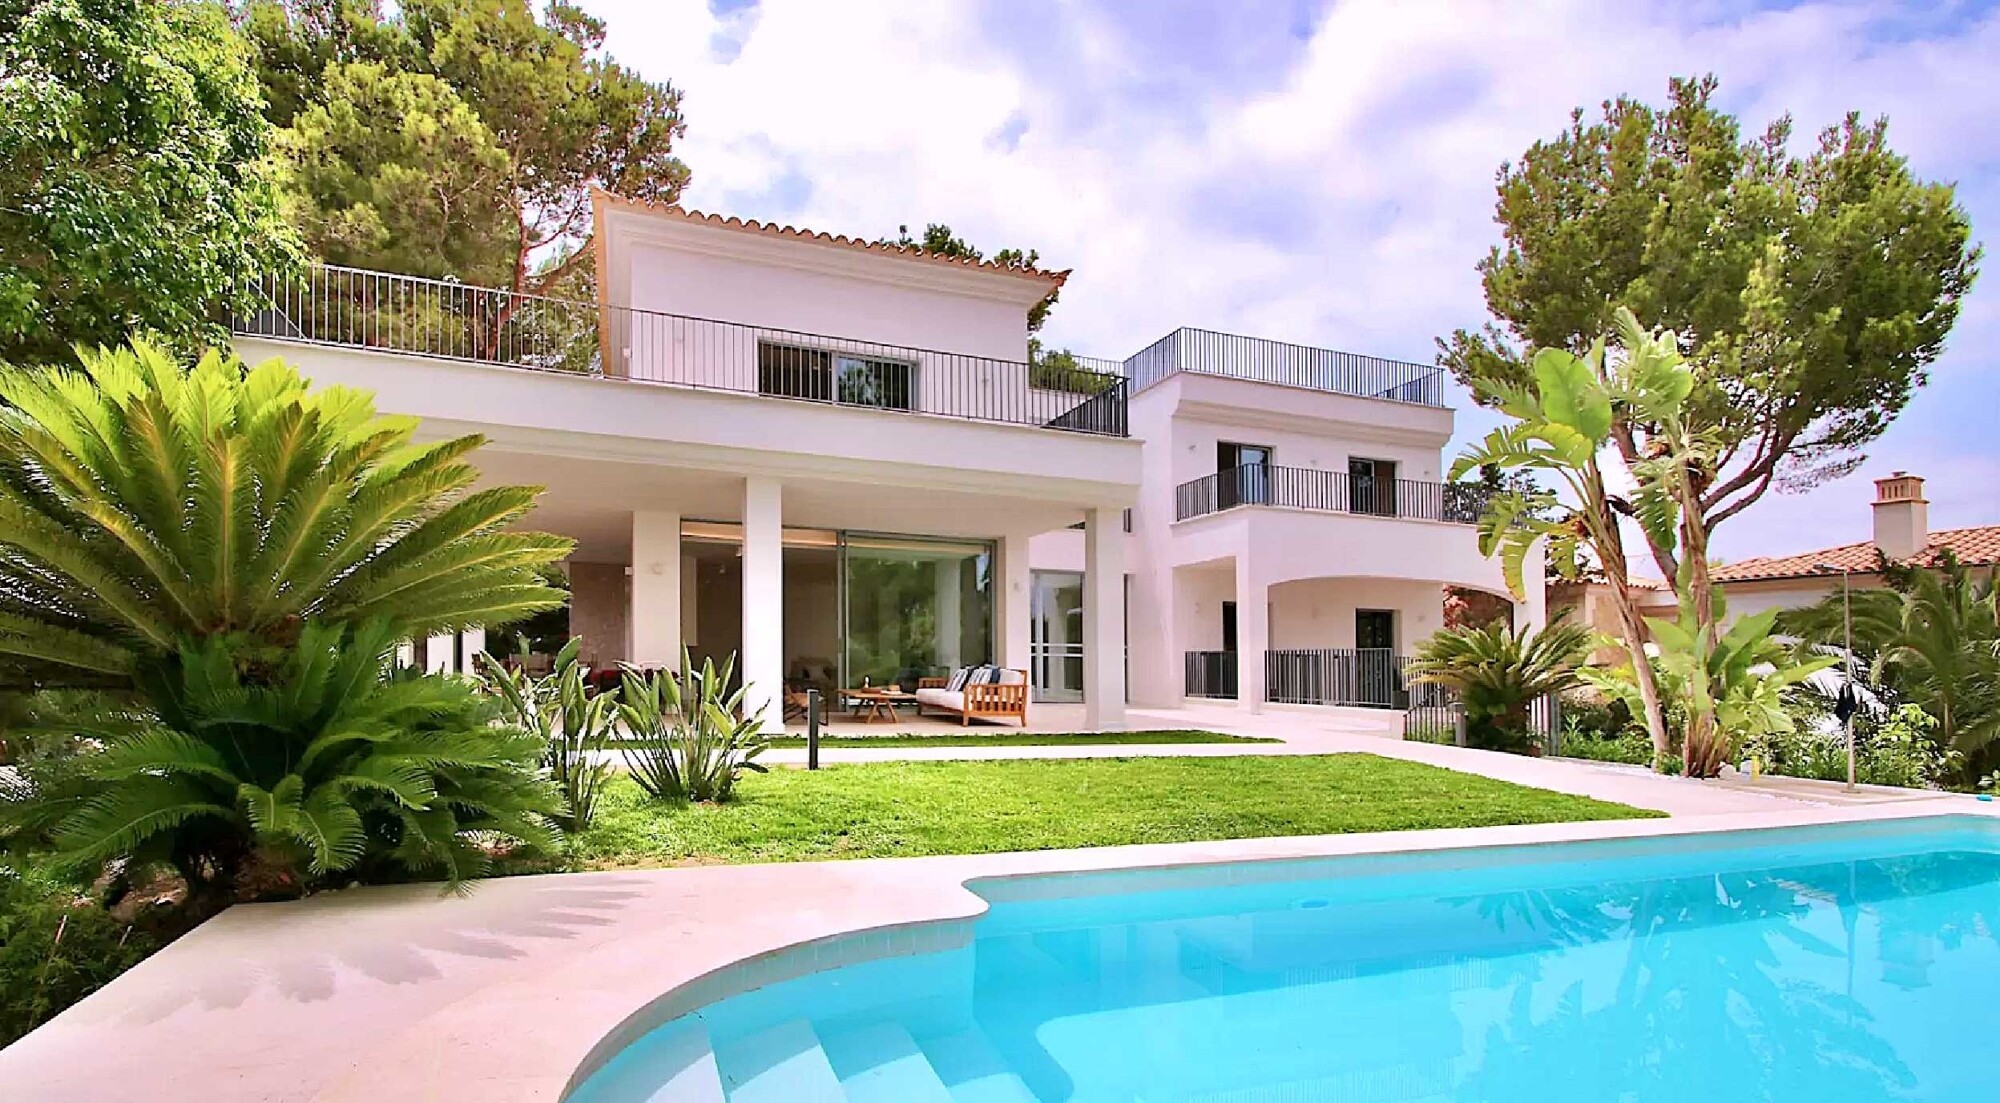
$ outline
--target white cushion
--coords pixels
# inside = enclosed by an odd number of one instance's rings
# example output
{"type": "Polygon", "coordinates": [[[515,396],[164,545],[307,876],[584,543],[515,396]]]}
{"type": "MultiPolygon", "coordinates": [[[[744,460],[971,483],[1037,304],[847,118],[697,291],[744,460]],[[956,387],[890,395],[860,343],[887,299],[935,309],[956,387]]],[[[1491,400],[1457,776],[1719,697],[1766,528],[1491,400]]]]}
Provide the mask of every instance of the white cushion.
{"type": "Polygon", "coordinates": [[[917,701],[921,704],[939,708],[963,709],[965,693],[937,687],[928,687],[917,690],[914,695],[917,701]]]}
{"type": "Polygon", "coordinates": [[[999,670],[996,684],[1005,685],[1016,685],[1023,684],[1026,680],[1024,672],[1009,668],[1004,668],[999,670]]]}

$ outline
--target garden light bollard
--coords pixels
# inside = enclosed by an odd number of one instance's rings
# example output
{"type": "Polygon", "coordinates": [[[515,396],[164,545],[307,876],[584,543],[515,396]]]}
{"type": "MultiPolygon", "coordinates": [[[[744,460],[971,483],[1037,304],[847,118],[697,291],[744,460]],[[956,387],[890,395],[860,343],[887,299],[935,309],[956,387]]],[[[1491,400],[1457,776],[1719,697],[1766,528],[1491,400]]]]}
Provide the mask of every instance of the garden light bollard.
{"type": "Polygon", "coordinates": [[[819,745],[821,714],[821,695],[818,689],[809,689],[807,693],[807,732],[808,770],[817,770],[819,766],[819,745]]]}

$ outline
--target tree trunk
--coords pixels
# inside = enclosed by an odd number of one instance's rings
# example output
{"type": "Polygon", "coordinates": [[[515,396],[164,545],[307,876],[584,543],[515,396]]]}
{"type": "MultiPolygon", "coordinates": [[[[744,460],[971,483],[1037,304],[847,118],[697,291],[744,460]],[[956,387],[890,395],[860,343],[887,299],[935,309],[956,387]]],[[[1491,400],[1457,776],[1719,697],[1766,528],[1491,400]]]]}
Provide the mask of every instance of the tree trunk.
{"type": "Polygon", "coordinates": [[[1653,767],[1657,771],[1664,768],[1670,745],[1657,679],[1645,648],[1649,634],[1631,593],[1628,568],[1616,517],[1611,511],[1604,493],[1601,474],[1593,463],[1586,473],[1592,484],[1592,493],[1585,506],[1593,529],[1593,539],[1616,605],[1641,697],[1646,724],[1654,753],[1653,767]]]}

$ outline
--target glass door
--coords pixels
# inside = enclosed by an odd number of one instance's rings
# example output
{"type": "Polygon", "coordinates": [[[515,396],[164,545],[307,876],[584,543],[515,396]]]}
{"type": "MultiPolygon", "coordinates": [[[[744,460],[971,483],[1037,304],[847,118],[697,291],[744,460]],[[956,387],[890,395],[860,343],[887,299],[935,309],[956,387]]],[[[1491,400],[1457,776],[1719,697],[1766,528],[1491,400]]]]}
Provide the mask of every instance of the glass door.
{"type": "Polygon", "coordinates": [[[1395,704],[1401,687],[1395,647],[1395,612],[1388,610],[1363,610],[1355,613],[1356,663],[1356,696],[1359,704],[1388,706],[1395,704]]]}
{"type": "Polygon", "coordinates": [[[1350,511],[1385,516],[1397,516],[1397,503],[1396,464],[1392,461],[1361,458],[1349,458],[1350,511]]]}
{"type": "Polygon", "coordinates": [[[993,656],[992,547],[988,543],[846,534],[843,541],[841,600],[847,686],[897,686],[913,691],[920,677],[947,676],[954,667],[989,663],[993,656]]]}
{"type": "Polygon", "coordinates": [[[1083,700],[1083,576],[1080,572],[1040,571],[1032,572],[1031,624],[1031,680],[1037,701],[1074,702],[1083,700]]]}
{"type": "Polygon", "coordinates": [[[1273,451],[1269,446],[1223,442],[1218,442],[1219,507],[1227,509],[1238,504],[1270,504],[1270,469],[1273,462],[1273,451]]]}

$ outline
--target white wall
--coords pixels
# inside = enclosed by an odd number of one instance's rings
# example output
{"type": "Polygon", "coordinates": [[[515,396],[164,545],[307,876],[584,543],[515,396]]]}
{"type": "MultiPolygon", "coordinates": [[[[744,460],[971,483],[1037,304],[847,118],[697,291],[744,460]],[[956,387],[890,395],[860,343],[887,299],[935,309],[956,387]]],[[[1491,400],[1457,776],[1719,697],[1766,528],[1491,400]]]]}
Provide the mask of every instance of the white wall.
{"type": "Polygon", "coordinates": [[[1271,587],[1271,646],[1275,649],[1355,648],[1355,612],[1360,609],[1391,610],[1396,614],[1396,651],[1408,655],[1415,644],[1436,631],[1442,624],[1442,585],[1428,582],[1339,578],[1299,581],[1271,587]]]}

